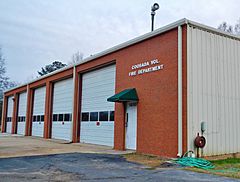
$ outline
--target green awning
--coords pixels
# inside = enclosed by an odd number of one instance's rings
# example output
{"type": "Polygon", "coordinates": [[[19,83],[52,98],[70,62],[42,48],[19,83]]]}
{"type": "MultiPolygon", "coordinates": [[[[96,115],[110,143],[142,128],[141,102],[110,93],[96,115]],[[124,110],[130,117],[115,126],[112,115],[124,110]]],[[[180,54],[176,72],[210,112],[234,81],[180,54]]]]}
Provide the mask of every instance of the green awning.
{"type": "Polygon", "coordinates": [[[112,102],[124,102],[133,101],[137,101],[139,100],[137,94],[136,89],[134,88],[130,88],[132,89],[127,89],[120,92],[107,99],[107,101],[112,102]]]}

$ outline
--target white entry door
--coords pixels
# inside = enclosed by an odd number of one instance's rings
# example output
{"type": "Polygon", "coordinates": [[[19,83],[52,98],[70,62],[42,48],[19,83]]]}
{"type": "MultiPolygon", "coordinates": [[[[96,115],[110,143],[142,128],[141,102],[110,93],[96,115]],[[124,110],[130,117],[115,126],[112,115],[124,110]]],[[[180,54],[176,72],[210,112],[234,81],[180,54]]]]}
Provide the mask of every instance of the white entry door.
{"type": "Polygon", "coordinates": [[[136,103],[128,103],[126,109],[126,119],[125,123],[126,131],[126,149],[129,149],[136,150],[137,134],[137,107],[136,103]]]}

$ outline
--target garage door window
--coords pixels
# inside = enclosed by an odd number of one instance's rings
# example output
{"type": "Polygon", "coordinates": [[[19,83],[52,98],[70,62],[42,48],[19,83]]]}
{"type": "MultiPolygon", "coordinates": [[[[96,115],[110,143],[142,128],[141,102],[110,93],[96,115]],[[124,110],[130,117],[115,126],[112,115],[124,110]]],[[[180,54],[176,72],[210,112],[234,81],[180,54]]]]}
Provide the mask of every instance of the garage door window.
{"type": "Polygon", "coordinates": [[[114,111],[110,111],[110,117],[109,121],[114,121],[114,111]]]}
{"type": "Polygon", "coordinates": [[[57,114],[53,114],[53,121],[58,121],[58,115],[57,114]]]}
{"type": "Polygon", "coordinates": [[[11,117],[7,117],[7,122],[11,122],[11,117]]]}
{"type": "Polygon", "coordinates": [[[64,121],[70,121],[70,116],[72,115],[68,114],[64,114],[64,121]]]}
{"type": "Polygon", "coordinates": [[[58,121],[63,121],[63,114],[59,114],[58,121]]]}
{"type": "Polygon", "coordinates": [[[26,119],[25,116],[22,116],[21,119],[22,122],[25,122],[26,119]]]}
{"type": "Polygon", "coordinates": [[[103,112],[99,112],[99,121],[108,121],[108,111],[101,111],[103,112]]]}
{"type": "Polygon", "coordinates": [[[90,121],[98,121],[98,112],[91,112],[90,115],[90,121]]]}
{"type": "Polygon", "coordinates": [[[81,118],[82,118],[81,121],[89,121],[89,112],[83,112],[81,118]]]}

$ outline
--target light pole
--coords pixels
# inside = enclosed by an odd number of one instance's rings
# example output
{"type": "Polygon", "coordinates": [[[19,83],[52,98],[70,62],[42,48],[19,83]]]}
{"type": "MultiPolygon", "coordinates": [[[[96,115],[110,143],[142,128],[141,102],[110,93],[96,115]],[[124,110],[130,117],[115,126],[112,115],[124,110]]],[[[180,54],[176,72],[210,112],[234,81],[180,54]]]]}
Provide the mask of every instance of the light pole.
{"type": "Polygon", "coordinates": [[[151,18],[152,22],[150,23],[152,23],[151,27],[151,31],[155,30],[154,29],[154,17],[156,13],[154,12],[159,9],[159,4],[158,3],[154,3],[152,7],[151,8],[151,18]]]}

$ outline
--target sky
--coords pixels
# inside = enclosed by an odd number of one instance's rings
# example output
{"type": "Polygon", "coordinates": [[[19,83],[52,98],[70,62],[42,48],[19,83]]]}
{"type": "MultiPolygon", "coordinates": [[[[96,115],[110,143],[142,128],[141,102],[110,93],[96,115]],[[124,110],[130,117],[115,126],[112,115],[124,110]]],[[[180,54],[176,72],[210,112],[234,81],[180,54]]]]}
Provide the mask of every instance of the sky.
{"type": "Polygon", "coordinates": [[[160,9],[156,12],[155,21],[155,29],[163,26],[183,18],[187,18],[194,21],[214,27],[216,27],[224,21],[234,25],[240,16],[239,12],[240,6],[239,0],[146,0],[123,0],[119,1],[107,0],[22,0],[0,0],[0,45],[5,59],[7,70],[7,75],[13,81],[20,83],[24,83],[29,81],[37,76],[37,71],[47,64],[49,64],[55,60],[59,60],[65,63],[69,63],[73,54],[78,51],[82,52],[85,58],[121,43],[149,32],[151,23],[150,14],[151,5],[156,2],[160,4],[160,9]]]}

